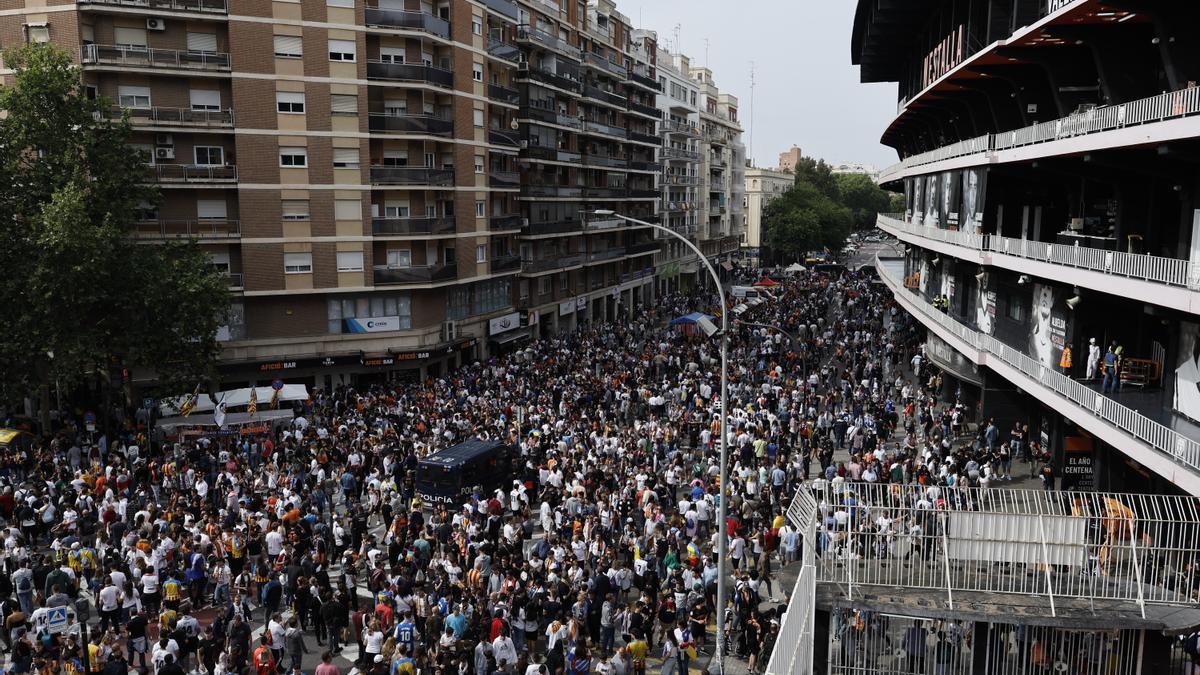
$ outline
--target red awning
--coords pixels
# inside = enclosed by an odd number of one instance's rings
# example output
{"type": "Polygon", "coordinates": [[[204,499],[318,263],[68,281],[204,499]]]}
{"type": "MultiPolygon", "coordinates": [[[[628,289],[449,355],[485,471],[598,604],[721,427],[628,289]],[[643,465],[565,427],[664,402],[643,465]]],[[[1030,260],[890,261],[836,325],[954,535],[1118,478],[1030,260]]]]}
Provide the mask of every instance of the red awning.
{"type": "Polygon", "coordinates": [[[769,278],[763,278],[755,283],[754,286],[759,287],[766,287],[770,288],[780,285],[779,283],[769,278]]]}

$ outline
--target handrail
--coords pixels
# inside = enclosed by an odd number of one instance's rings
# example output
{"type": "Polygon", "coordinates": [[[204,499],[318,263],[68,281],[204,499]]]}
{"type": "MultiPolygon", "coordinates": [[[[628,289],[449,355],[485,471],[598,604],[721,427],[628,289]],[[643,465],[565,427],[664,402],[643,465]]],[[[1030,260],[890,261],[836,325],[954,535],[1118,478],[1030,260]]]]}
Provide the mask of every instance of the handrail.
{"type": "Polygon", "coordinates": [[[881,172],[881,181],[902,170],[955,158],[988,153],[1145,124],[1200,114],[1200,87],[1190,87],[1137,100],[1080,111],[1064,117],[1008,131],[976,137],[910,156],[881,172]]]}
{"type": "Polygon", "coordinates": [[[193,70],[229,70],[231,66],[230,53],[153,48],[142,46],[88,44],[81,47],[81,61],[85,64],[114,64],[155,68],[173,68],[193,70]]]}

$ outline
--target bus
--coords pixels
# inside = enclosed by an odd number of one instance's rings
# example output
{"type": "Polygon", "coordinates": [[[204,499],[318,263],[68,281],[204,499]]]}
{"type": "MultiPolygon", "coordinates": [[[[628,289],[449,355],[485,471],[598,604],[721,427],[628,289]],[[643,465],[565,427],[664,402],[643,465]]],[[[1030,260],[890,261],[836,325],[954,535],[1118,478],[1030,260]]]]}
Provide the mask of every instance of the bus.
{"type": "Polygon", "coordinates": [[[500,441],[474,438],[440,451],[419,460],[416,478],[416,491],[421,500],[427,504],[445,503],[452,505],[462,504],[462,498],[478,487],[480,496],[486,497],[493,491],[513,479],[513,448],[500,441]]]}

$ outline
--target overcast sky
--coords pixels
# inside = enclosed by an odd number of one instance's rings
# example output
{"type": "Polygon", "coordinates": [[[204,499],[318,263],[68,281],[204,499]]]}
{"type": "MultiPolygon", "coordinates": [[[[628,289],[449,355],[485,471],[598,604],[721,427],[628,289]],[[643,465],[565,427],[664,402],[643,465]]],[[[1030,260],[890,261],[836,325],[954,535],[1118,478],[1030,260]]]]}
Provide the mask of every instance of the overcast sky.
{"type": "Polygon", "coordinates": [[[896,84],[859,84],[858,68],[850,64],[850,35],[856,1],[850,0],[664,0],[617,0],[617,9],[630,18],[635,27],[657,30],[660,42],[672,40],[676,24],[680,24],[680,51],[690,56],[694,65],[705,65],[706,37],[708,41],[707,64],[712,69],[718,88],[739,97],[739,116],[746,131],[743,138],[757,166],[775,166],[778,154],[797,144],[806,155],[822,158],[831,163],[860,162],[883,168],[897,161],[895,152],[877,142],[895,112],[896,84]],[[755,62],[754,133],[750,139],[750,61],[755,62]]]}

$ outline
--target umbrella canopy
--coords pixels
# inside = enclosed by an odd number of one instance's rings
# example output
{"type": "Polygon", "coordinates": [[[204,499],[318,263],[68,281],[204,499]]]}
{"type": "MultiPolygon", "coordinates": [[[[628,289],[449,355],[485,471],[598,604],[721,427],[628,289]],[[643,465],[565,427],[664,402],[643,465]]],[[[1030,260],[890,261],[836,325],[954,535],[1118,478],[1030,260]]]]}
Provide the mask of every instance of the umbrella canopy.
{"type": "Polygon", "coordinates": [[[754,287],[761,287],[772,288],[781,284],[769,278],[764,278],[754,283],[754,287]]]}
{"type": "Polygon", "coordinates": [[[694,312],[674,319],[669,324],[669,326],[692,325],[696,324],[702,317],[712,321],[715,317],[698,312],[694,312]]]}
{"type": "Polygon", "coordinates": [[[788,266],[784,271],[791,273],[802,272],[807,270],[807,268],[799,263],[794,263],[788,266]]]}

